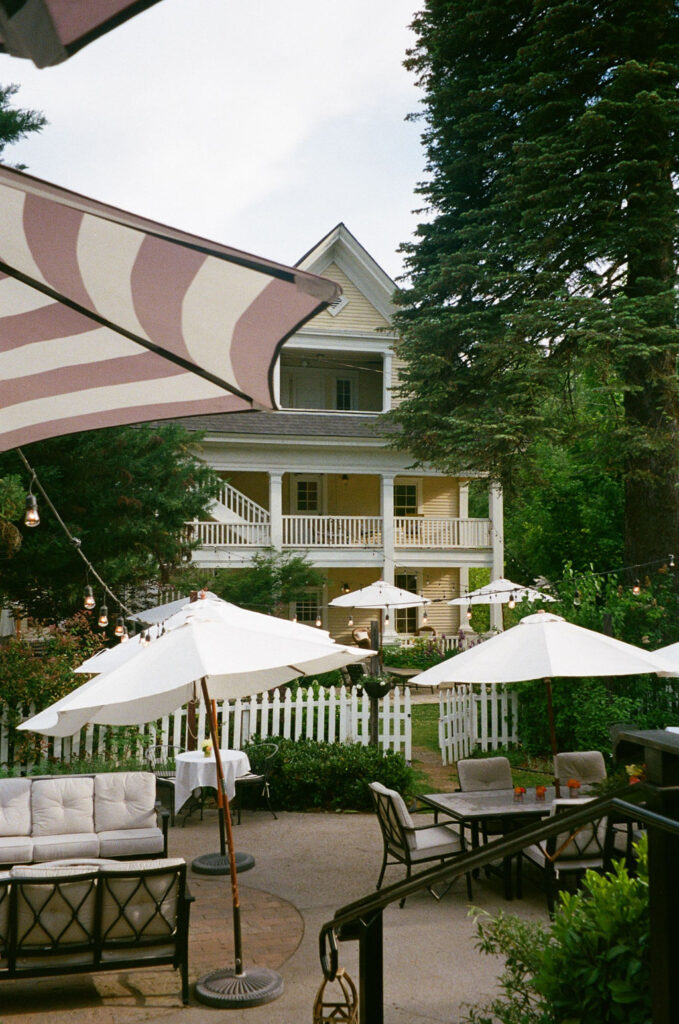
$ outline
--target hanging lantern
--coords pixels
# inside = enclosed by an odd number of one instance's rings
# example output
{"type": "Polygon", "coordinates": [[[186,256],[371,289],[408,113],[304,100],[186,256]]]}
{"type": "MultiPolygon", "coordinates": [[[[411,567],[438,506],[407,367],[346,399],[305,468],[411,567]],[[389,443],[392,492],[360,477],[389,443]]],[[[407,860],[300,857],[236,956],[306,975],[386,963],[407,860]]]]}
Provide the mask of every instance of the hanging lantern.
{"type": "Polygon", "coordinates": [[[26,497],[24,521],[25,526],[30,528],[37,527],[40,522],[40,517],[36,497],[30,492],[26,497]]]}

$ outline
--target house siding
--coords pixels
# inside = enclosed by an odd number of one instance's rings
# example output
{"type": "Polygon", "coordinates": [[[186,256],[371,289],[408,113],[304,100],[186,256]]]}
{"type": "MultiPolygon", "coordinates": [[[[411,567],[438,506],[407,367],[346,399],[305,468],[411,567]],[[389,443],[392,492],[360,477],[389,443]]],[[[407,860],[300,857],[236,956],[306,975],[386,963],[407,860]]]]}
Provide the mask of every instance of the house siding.
{"type": "Polygon", "coordinates": [[[348,303],[334,317],[325,310],[315,316],[312,322],[315,328],[321,328],[328,331],[336,330],[366,332],[389,327],[389,323],[368,300],[351,280],[335,263],[331,263],[323,272],[323,276],[328,278],[339,284],[348,303]]]}

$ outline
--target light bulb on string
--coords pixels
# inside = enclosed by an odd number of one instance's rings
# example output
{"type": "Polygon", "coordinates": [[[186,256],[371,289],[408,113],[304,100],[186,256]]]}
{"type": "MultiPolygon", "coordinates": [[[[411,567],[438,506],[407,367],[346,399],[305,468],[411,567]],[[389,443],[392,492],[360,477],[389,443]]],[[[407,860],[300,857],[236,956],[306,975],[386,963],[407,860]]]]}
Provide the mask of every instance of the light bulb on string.
{"type": "Polygon", "coordinates": [[[297,618],[297,614],[293,615],[292,621],[293,623],[297,623],[298,619],[297,618]]]}
{"type": "Polygon", "coordinates": [[[91,585],[87,584],[84,588],[83,595],[83,606],[85,610],[90,611],[95,608],[96,602],[91,585]]]}
{"type": "Polygon", "coordinates": [[[114,634],[118,637],[122,637],[126,632],[124,619],[122,615],[119,615],[116,620],[116,625],[114,630],[114,634]]]}
{"type": "Polygon", "coordinates": [[[127,630],[124,630],[122,634],[120,634],[119,639],[121,643],[125,642],[129,640],[129,636],[127,630]]]}
{"type": "Polygon", "coordinates": [[[671,569],[675,568],[675,559],[673,554],[669,554],[669,566],[671,569]]]}
{"type": "Polygon", "coordinates": [[[40,522],[40,517],[36,497],[30,491],[26,498],[25,506],[24,523],[26,527],[33,528],[38,526],[40,522]]]}
{"type": "Polygon", "coordinates": [[[106,604],[102,604],[99,610],[98,623],[99,627],[104,628],[107,626],[109,621],[108,616],[108,610],[106,604]]]}
{"type": "Polygon", "coordinates": [[[471,621],[472,615],[472,608],[471,604],[470,604],[467,609],[466,614],[467,619],[471,621]]]}
{"type": "Polygon", "coordinates": [[[322,623],[322,619],[319,613],[316,618],[315,623],[316,627],[321,627],[322,623]]]}
{"type": "Polygon", "coordinates": [[[423,613],[423,620],[422,618],[423,625],[427,625],[428,623],[428,617],[426,609],[425,609],[423,613]]]}
{"type": "Polygon", "coordinates": [[[577,608],[581,606],[581,594],[579,590],[575,590],[573,597],[573,606],[577,608]]]}
{"type": "Polygon", "coordinates": [[[639,595],[641,591],[641,586],[640,581],[637,577],[632,588],[632,593],[635,595],[639,595]]]}
{"type": "Polygon", "coordinates": [[[509,609],[513,609],[515,607],[516,603],[516,593],[512,592],[509,599],[508,603],[508,607],[509,609]]]}
{"type": "Polygon", "coordinates": [[[352,615],[350,615],[348,619],[347,626],[351,629],[354,625],[354,620],[352,615]]]}
{"type": "Polygon", "coordinates": [[[387,611],[385,615],[385,624],[387,627],[390,623],[390,617],[388,611],[387,611]]]}

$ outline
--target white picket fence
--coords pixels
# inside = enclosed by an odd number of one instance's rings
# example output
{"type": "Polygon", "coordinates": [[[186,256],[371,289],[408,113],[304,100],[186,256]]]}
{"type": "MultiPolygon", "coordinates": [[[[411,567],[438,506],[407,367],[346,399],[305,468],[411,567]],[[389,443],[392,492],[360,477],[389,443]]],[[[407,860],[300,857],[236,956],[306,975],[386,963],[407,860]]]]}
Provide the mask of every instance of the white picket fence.
{"type": "Polygon", "coordinates": [[[487,751],[518,744],[518,694],[499,684],[458,684],[453,688],[441,690],[439,696],[439,741],[444,765],[455,763],[458,759],[469,756],[475,748],[487,751]]]}
{"type": "MultiPolygon", "coordinates": [[[[287,689],[282,697],[278,690],[243,700],[215,702],[222,746],[239,749],[253,736],[279,736],[296,740],[303,738],[347,744],[354,743],[369,744],[370,703],[368,696],[343,687],[320,688],[316,697],[312,688],[298,689],[295,696],[287,689]]],[[[186,748],[188,735],[187,706],[171,714],[137,729],[117,730],[113,727],[89,725],[71,737],[41,737],[43,756],[65,761],[82,756],[93,757],[104,756],[108,750],[124,746],[126,754],[134,754],[131,748],[159,744],[186,748]]],[[[396,687],[379,700],[379,744],[383,749],[402,753],[408,762],[412,759],[410,690],[396,687]]],[[[8,763],[12,751],[6,711],[0,722],[0,765],[8,763]]],[[[206,712],[202,701],[196,710],[197,746],[210,735],[206,712]]],[[[27,707],[21,713],[24,719],[35,713],[35,708],[27,707]]]]}

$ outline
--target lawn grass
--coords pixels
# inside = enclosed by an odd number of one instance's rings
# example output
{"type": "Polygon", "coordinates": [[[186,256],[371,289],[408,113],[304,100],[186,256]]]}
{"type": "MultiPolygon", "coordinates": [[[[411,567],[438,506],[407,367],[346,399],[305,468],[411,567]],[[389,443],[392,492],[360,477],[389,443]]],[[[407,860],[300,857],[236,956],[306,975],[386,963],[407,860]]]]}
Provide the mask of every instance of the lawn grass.
{"type": "MultiPolygon", "coordinates": [[[[520,749],[499,749],[486,752],[477,751],[472,756],[507,756],[512,766],[512,776],[515,785],[522,785],[529,788],[539,784],[550,785],[553,779],[548,758],[534,758],[527,755],[525,751],[520,749]]],[[[412,748],[423,748],[440,753],[438,733],[439,707],[437,703],[412,704],[412,748]]]]}

